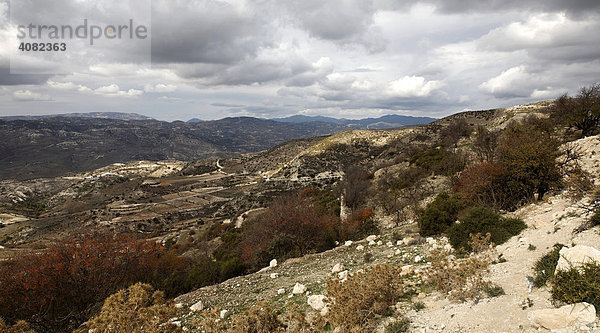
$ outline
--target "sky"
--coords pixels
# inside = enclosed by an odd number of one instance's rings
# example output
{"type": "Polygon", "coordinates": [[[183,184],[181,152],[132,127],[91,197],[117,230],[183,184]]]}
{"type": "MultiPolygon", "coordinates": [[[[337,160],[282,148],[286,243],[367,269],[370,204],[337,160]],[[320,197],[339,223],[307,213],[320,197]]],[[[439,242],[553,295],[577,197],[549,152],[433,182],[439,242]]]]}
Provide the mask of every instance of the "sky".
{"type": "Polygon", "coordinates": [[[76,112],[133,112],[168,121],[198,118],[206,120],[240,116],[272,118],[301,114],[353,119],[394,114],[441,117],[461,111],[506,107],[555,98],[566,93],[574,96],[580,88],[600,81],[600,0],[425,0],[152,0],[53,0],[0,0],[0,115],[37,115],[76,112]],[[89,40],[66,40],[68,51],[32,55],[18,50],[21,41],[17,37],[19,24],[80,24],[86,18],[100,26],[132,20],[147,25],[148,38],[133,40],[102,39],[89,46],[89,40]]]}

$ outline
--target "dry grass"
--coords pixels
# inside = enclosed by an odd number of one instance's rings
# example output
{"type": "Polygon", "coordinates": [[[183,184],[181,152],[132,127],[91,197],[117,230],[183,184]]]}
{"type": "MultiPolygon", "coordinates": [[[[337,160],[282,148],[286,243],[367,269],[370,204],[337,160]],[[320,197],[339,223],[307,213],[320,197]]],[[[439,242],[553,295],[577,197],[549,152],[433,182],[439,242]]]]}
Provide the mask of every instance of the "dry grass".
{"type": "Polygon", "coordinates": [[[431,252],[430,257],[431,265],[425,273],[425,281],[430,284],[437,290],[448,294],[451,299],[459,301],[473,300],[477,302],[492,285],[485,278],[492,260],[493,244],[490,244],[490,234],[484,237],[479,234],[470,236],[472,237],[470,244],[474,251],[467,258],[459,259],[454,256],[447,256],[445,252],[441,250],[435,250],[431,252]]]}
{"type": "Polygon", "coordinates": [[[375,265],[363,273],[357,273],[342,282],[334,278],[330,279],[327,284],[327,296],[330,301],[328,318],[330,322],[344,331],[361,332],[372,328],[374,321],[378,315],[390,315],[390,308],[403,294],[404,285],[402,280],[400,267],[389,265],[375,265]]]}

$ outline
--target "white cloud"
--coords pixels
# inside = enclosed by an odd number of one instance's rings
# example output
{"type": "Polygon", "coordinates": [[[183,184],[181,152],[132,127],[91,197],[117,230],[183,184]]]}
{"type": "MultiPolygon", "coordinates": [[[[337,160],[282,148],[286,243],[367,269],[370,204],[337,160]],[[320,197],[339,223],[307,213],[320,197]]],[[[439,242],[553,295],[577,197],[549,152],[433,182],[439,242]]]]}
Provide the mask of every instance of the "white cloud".
{"type": "Polygon", "coordinates": [[[144,91],[135,89],[124,90],[120,90],[120,87],[116,84],[110,84],[112,85],[104,86],[100,87],[94,90],[94,93],[100,95],[110,97],[133,97],[141,95],[145,92],[144,91]]]}
{"type": "Polygon", "coordinates": [[[528,73],[525,66],[521,65],[509,69],[481,84],[480,87],[485,92],[498,96],[529,96],[531,92],[524,91],[523,87],[531,83],[530,81],[534,79],[532,74],[528,73]]]}
{"type": "Polygon", "coordinates": [[[173,92],[177,90],[177,86],[169,84],[164,84],[160,83],[155,85],[148,84],[144,86],[144,91],[146,92],[167,93],[173,92]]]}
{"type": "Polygon", "coordinates": [[[47,83],[48,87],[59,90],[68,91],[76,91],[86,93],[91,93],[92,89],[88,87],[78,84],[76,84],[72,82],[58,82],[50,80],[48,80],[47,83]]]}
{"type": "Polygon", "coordinates": [[[429,96],[434,91],[440,88],[444,85],[441,81],[431,80],[433,81],[426,81],[424,77],[418,76],[405,76],[401,78],[390,82],[386,90],[386,94],[392,97],[422,97],[429,96]]]}
{"type": "Polygon", "coordinates": [[[24,101],[50,101],[53,99],[48,95],[43,94],[36,92],[34,92],[30,90],[18,90],[14,92],[13,93],[13,98],[14,100],[23,102],[24,101]]]}

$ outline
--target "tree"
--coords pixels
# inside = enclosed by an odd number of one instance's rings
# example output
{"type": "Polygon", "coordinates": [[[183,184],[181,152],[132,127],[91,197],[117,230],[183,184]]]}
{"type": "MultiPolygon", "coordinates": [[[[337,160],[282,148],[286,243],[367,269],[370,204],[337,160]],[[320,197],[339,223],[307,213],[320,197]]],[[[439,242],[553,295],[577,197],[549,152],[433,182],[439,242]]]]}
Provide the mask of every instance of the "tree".
{"type": "Polygon", "coordinates": [[[361,166],[352,165],[346,169],[345,174],[339,185],[338,193],[343,194],[347,206],[352,210],[355,210],[363,204],[367,195],[367,191],[370,185],[369,175],[361,166]]]}
{"type": "Polygon", "coordinates": [[[600,84],[594,84],[588,87],[582,87],[578,95],[574,97],[570,97],[565,94],[558,99],[554,110],[554,117],[561,123],[577,130],[581,131],[581,137],[590,136],[597,132],[600,124],[600,84]]]}
{"type": "Polygon", "coordinates": [[[507,128],[501,139],[497,150],[498,158],[498,165],[506,171],[506,175],[503,186],[510,192],[513,200],[513,206],[517,205],[519,200],[527,200],[533,198],[536,193],[540,199],[549,191],[551,187],[557,185],[561,178],[556,159],[559,155],[559,144],[552,134],[552,127],[547,119],[542,119],[534,117],[530,117],[519,123],[515,123],[507,128]]]}
{"type": "Polygon", "coordinates": [[[495,152],[498,142],[500,136],[500,132],[496,131],[490,131],[483,126],[479,126],[477,130],[477,135],[474,144],[474,149],[481,161],[493,161],[495,157],[495,152]]]}

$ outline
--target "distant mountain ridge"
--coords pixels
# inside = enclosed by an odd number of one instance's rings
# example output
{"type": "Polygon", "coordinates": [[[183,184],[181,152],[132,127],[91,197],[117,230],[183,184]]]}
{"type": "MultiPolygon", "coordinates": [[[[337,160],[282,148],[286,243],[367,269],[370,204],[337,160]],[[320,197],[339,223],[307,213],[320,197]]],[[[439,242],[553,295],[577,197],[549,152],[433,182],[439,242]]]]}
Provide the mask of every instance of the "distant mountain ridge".
{"type": "Polygon", "coordinates": [[[418,117],[399,115],[387,115],[377,118],[367,118],[355,120],[342,118],[341,119],[321,116],[313,116],[295,115],[290,117],[280,118],[273,118],[272,120],[281,122],[296,123],[310,122],[314,121],[332,123],[346,126],[350,129],[384,129],[427,124],[437,120],[436,118],[426,117],[418,117]]]}
{"type": "Polygon", "coordinates": [[[153,119],[153,118],[135,113],[113,112],[89,112],[87,113],[76,113],[58,114],[50,115],[28,116],[4,116],[0,117],[0,119],[5,120],[35,120],[51,118],[59,117],[76,118],[92,118],[105,119],[128,120],[149,120],[153,119]]]}

